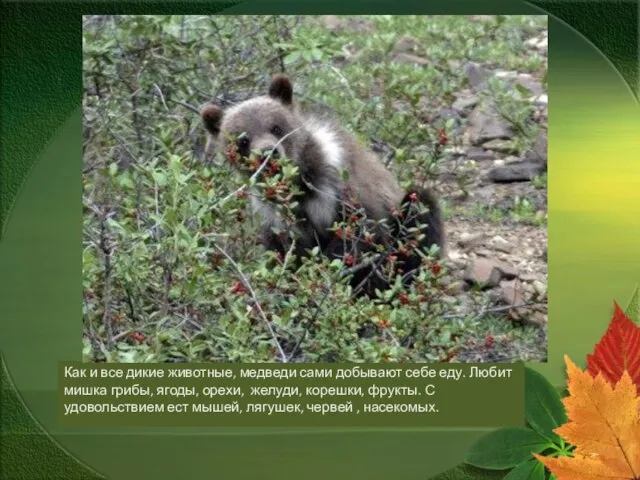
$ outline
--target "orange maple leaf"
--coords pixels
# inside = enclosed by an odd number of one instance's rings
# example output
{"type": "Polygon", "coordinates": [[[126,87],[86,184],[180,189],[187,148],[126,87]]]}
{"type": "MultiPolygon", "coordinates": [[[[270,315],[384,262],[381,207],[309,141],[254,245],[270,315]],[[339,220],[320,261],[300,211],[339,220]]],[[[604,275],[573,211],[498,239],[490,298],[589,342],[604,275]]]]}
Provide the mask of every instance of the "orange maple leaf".
{"type": "Polygon", "coordinates": [[[561,480],[640,480],[640,399],[637,395],[635,386],[629,374],[625,371],[614,387],[599,373],[595,378],[587,371],[582,371],[565,356],[567,367],[569,396],[563,400],[568,416],[568,422],[554,430],[557,434],[576,447],[573,457],[544,457],[536,454],[535,457],[561,480]]]}

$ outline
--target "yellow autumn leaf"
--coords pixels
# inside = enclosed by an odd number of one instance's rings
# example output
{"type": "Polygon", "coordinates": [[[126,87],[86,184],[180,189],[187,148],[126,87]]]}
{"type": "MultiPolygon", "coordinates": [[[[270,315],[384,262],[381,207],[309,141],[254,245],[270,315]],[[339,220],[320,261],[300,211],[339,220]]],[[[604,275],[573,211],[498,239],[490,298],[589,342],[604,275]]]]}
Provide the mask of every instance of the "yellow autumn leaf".
{"type": "Polygon", "coordinates": [[[565,440],[576,447],[573,457],[552,458],[534,455],[561,480],[640,480],[640,398],[631,377],[626,370],[615,386],[610,385],[601,374],[594,378],[589,372],[580,370],[566,355],[569,396],[563,400],[567,411],[568,422],[553,430],[565,440]]]}

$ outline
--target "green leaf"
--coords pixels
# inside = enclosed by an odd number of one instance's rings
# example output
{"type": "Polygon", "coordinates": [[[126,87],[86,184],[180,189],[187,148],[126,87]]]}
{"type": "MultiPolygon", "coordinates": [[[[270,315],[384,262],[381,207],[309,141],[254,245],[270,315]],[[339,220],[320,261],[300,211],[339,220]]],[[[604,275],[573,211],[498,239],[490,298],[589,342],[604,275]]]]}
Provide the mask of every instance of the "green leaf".
{"type": "Polygon", "coordinates": [[[497,470],[511,468],[516,466],[532,457],[532,453],[538,453],[550,447],[552,443],[542,437],[534,430],[523,427],[510,427],[494,431],[482,437],[473,444],[466,456],[465,462],[478,467],[497,470]]]}
{"type": "Polygon", "coordinates": [[[530,96],[531,94],[531,90],[530,90],[526,87],[520,84],[516,83],[515,85],[515,89],[523,96],[530,96]]]}
{"type": "Polygon", "coordinates": [[[505,476],[503,480],[545,480],[545,472],[543,464],[536,459],[534,459],[522,463],[515,467],[509,474],[505,476]]]}
{"type": "Polygon", "coordinates": [[[553,430],[568,421],[565,408],[557,391],[543,375],[530,368],[525,367],[525,416],[526,420],[535,431],[555,442],[560,443],[560,438],[553,430]]]}
{"type": "Polygon", "coordinates": [[[430,477],[428,480],[502,480],[504,477],[505,471],[488,470],[480,469],[467,464],[462,463],[451,469],[435,476],[430,477]]]}
{"type": "Polygon", "coordinates": [[[167,182],[167,176],[163,173],[159,171],[152,171],[152,176],[157,185],[161,187],[166,186],[167,182]]]}
{"type": "Polygon", "coordinates": [[[637,324],[640,324],[640,284],[637,285],[633,295],[626,309],[625,313],[629,319],[637,324]]]}

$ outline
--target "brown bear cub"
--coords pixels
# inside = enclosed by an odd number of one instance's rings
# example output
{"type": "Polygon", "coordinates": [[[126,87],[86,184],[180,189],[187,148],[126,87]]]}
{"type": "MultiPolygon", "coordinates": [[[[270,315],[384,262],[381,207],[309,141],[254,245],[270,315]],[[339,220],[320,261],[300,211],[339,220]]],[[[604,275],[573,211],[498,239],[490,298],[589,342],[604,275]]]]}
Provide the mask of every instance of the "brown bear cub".
{"type": "Polygon", "coordinates": [[[410,283],[423,261],[417,250],[428,250],[435,245],[441,258],[444,248],[444,233],[440,209],[436,198],[430,191],[420,188],[403,189],[374,153],[360,144],[353,135],[329,120],[300,112],[293,100],[293,86],[285,75],[276,75],[272,80],[266,95],[250,99],[224,110],[214,105],[206,105],[201,112],[202,119],[216,152],[222,153],[235,164],[238,156],[245,159],[255,154],[259,156],[249,173],[266,172],[266,163],[288,158],[297,168],[295,186],[299,194],[295,199],[294,222],[282,220],[273,204],[251,195],[253,210],[262,217],[261,243],[268,249],[285,254],[290,250],[292,235],[295,239],[293,252],[299,260],[311,249],[317,246],[324,255],[343,260],[352,274],[350,281],[355,294],[375,295],[375,290],[389,288],[389,271],[401,272],[406,284],[410,283]],[[353,229],[354,217],[359,220],[353,229]]]}

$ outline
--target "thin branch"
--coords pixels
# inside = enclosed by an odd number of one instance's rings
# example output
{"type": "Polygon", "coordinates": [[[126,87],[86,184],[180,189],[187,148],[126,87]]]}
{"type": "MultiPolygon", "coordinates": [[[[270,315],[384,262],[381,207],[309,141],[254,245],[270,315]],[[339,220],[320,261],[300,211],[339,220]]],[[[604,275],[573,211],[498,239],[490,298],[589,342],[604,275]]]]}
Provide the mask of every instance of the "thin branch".
{"type": "MultiPolygon", "coordinates": [[[[547,305],[543,302],[531,302],[520,305],[513,305],[490,308],[484,307],[481,310],[472,320],[476,321],[488,314],[495,313],[512,310],[520,309],[528,307],[542,305],[547,305]]],[[[446,314],[442,316],[443,319],[462,318],[468,316],[468,314],[462,313],[456,314],[446,314]]]]}
{"type": "Polygon", "coordinates": [[[293,359],[299,348],[306,337],[307,333],[310,328],[316,321],[322,306],[328,297],[330,292],[331,292],[331,288],[327,288],[324,295],[322,299],[318,305],[314,314],[310,321],[306,324],[302,335],[290,353],[289,360],[293,359]]]}
{"type": "Polygon", "coordinates": [[[259,313],[267,328],[280,354],[283,363],[287,363],[287,357],[281,346],[275,333],[261,306],[255,293],[249,281],[242,271],[239,265],[230,257],[228,253],[217,245],[213,243],[213,247],[225,257],[237,272],[243,285],[248,289],[249,293],[257,308],[259,313]]]}

